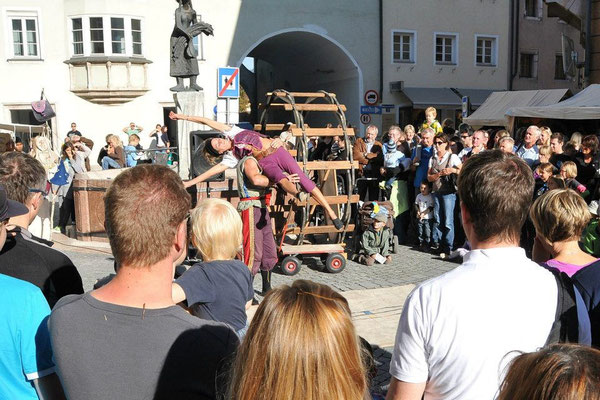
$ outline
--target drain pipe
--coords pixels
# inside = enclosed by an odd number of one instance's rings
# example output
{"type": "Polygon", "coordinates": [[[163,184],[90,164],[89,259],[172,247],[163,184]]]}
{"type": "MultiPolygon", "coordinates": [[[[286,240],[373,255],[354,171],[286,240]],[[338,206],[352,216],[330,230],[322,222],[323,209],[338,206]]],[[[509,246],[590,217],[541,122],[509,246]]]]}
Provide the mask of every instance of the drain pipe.
{"type": "Polygon", "coordinates": [[[591,33],[592,17],[592,0],[587,0],[586,31],[585,54],[584,77],[584,89],[590,84],[591,56],[591,45],[592,37],[591,33]]]}
{"type": "Polygon", "coordinates": [[[514,46],[515,22],[515,18],[514,4],[515,0],[510,0],[509,13],[510,11],[509,22],[509,57],[508,74],[507,72],[508,80],[508,90],[511,91],[512,89],[513,72],[514,58],[514,46]]]}
{"type": "Polygon", "coordinates": [[[380,77],[379,88],[380,99],[383,100],[383,79],[384,81],[383,72],[383,0],[379,0],[379,58],[379,65],[380,63],[379,73],[380,77]]]}

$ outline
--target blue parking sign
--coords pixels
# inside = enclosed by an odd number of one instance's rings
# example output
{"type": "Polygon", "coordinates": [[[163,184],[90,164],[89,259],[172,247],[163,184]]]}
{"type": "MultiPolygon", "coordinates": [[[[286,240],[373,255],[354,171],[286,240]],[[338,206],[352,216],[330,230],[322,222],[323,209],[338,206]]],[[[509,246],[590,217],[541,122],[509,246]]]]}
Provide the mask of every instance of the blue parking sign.
{"type": "Polygon", "coordinates": [[[218,69],[218,98],[239,98],[239,68],[223,67],[218,69]]]}

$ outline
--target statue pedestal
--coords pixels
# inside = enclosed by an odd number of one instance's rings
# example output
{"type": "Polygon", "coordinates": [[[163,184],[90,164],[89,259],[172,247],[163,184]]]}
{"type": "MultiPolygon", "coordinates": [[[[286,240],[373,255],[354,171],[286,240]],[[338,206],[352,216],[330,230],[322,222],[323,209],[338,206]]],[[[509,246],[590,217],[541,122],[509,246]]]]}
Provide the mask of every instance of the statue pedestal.
{"type": "MultiPolygon", "coordinates": [[[[190,132],[196,130],[201,130],[206,128],[201,125],[189,121],[179,120],[177,125],[178,131],[179,170],[180,177],[184,180],[192,179],[191,154],[194,149],[191,149],[190,138],[190,132]]],[[[188,92],[177,92],[173,94],[174,99],[177,109],[177,113],[192,116],[204,116],[204,92],[186,91],[188,92]]]]}

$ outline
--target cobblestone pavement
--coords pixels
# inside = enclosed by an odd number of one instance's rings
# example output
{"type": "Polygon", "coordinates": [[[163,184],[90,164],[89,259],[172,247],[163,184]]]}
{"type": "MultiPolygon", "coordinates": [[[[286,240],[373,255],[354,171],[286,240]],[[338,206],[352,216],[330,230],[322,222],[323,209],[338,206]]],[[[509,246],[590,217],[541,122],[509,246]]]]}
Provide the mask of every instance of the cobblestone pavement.
{"type": "MultiPolygon", "coordinates": [[[[455,263],[443,261],[437,257],[413,250],[409,247],[400,246],[399,254],[393,256],[392,264],[368,267],[348,260],[346,267],[342,272],[335,274],[326,272],[320,260],[315,258],[305,259],[303,264],[298,274],[294,276],[286,276],[275,270],[272,279],[273,285],[288,284],[297,279],[306,279],[329,285],[340,291],[372,289],[405,285],[418,283],[446,272],[456,267],[455,263]]],[[[67,253],[77,267],[83,279],[85,291],[90,290],[97,279],[101,278],[113,272],[113,260],[110,250],[98,249],[84,249],[57,245],[58,248],[67,253]]],[[[390,381],[389,366],[392,351],[391,347],[380,348],[374,345],[375,360],[378,371],[372,382],[372,392],[385,394],[390,381]]],[[[257,297],[260,301],[261,280],[258,275],[254,284],[257,297]]]]}

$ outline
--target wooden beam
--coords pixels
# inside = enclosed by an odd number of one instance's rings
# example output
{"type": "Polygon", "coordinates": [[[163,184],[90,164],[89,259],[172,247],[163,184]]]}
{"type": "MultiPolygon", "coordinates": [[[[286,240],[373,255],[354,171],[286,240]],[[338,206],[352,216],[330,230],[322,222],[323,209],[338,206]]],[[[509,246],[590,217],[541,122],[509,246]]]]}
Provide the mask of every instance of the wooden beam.
{"type": "MultiPolygon", "coordinates": [[[[336,196],[324,196],[329,205],[346,204],[348,203],[348,196],[340,195],[336,196]]],[[[359,195],[351,195],[350,198],[350,203],[358,203],[359,199],[359,195]]],[[[316,205],[320,204],[312,197],[309,199],[310,205],[316,205]]],[[[307,202],[297,202],[298,206],[304,206],[307,202]]]]}
{"type": "MultiPolygon", "coordinates": [[[[343,128],[306,128],[306,133],[308,137],[316,136],[323,137],[327,136],[328,137],[339,136],[343,136],[343,128]]],[[[302,128],[292,128],[292,132],[293,136],[298,137],[302,136],[302,128]]],[[[354,128],[347,128],[346,131],[349,136],[354,136],[354,128]]]]}
{"type": "MultiPolygon", "coordinates": [[[[285,124],[266,124],[266,131],[280,131],[284,128],[285,124]]],[[[256,131],[260,131],[262,129],[262,125],[260,124],[255,124],[254,126],[254,130],[256,131]]],[[[295,126],[295,125],[296,124],[292,125],[295,126]]]]}
{"type": "MultiPolygon", "coordinates": [[[[338,170],[351,169],[353,164],[355,169],[359,168],[358,167],[358,161],[354,161],[352,164],[348,161],[310,161],[306,163],[307,170],[328,170],[330,169],[334,170],[338,170]]],[[[298,162],[298,164],[302,169],[304,165],[302,162],[298,162]]]]}
{"type": "MultiPolygon", "coordinates": [[[[317,98],[324,98],[326,94],[319,92],[292,92],[288,93],[290,94],[294,97],[303,97],[308,98],[312,97],[317,98]]],[[[272,96],[270,95],[274,94],[279,97],[287,97],[287,93],[279,91],[274,91],[276,92],[271,92],[267,93],[267,96],[272,96]]],[[[336,95],[332,93],[331,94],[332,97],[336,97],[336,95]]]]}
{"type": "MultiPolygon", "coordinates": [[[[301,234],[299,233],[308,234],[320,234],[329,233],[342,232],[344,229],[338,230],[332,225],[324,225],[320,226],[308,226],[303,230],[299,227],[294,228],[285,232],[288,234],[301,234]]],[[[353,231],[355,227],[354,224],[350,224],[345,230],[347,232],[353,231]]]]}
{"type": "Polygon", "coordinates": [[[344,252],[344,244],[329,244],[313,245],[315,244],[307,245],[292,245],[284,244],[281,249],[282,254],[310,254],[333,253],[337,252],[341,253],[344,252]]]}
{"type": "MultiPolygon", "coordinates": [[[[338,111],[338,106],[334,104],[296,104],[295,106],[298,111],[334,111],[332,112],[338,111]]],[[[284,111],[293,111],[294,107],[290,104],[283,104],[284,111]]],[[[345,112],[346,110],[345,105],[340,105],[340,109],[345,112]]],[[[275,104],[271,104],[272,107],[275,104]]]]}

